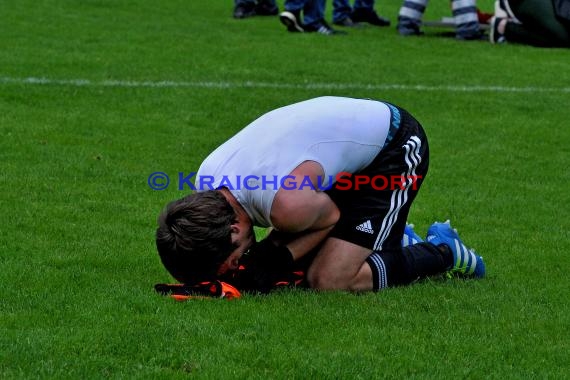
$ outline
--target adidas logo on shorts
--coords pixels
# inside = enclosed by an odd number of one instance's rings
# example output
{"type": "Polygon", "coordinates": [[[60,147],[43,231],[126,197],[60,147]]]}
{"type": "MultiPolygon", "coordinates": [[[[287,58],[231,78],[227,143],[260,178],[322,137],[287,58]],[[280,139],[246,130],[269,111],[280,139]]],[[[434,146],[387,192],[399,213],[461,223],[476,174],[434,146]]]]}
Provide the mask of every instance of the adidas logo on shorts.
{"type": "Polygon", "coordinates": [[[357,230],[371,234],[373,234],[374,233],[370,220],[367,220],[367,221],[357,226],[356,227],[357,230]]]}

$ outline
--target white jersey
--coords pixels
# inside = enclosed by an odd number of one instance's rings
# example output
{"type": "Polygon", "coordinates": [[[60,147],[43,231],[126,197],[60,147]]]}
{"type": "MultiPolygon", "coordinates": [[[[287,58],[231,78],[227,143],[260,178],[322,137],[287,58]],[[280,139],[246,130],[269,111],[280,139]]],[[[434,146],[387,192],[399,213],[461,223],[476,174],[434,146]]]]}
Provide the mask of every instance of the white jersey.
{"type": "Polygon", "coordinates": [[[390,108],[380,101],[327,96],[304,101],[274,110],[258,118],[210,154],[202,164],[196,176],[195,185],[199,192],[226,186],[249,215],[256,226],[271,227],[270,213],[273,201],[282,180],[304,161],[314,161],[320,164],[324,171],[323,188],[330,186],[339,172],[356,173],[369,165],[384,146],[390,126],[390,108]]]}

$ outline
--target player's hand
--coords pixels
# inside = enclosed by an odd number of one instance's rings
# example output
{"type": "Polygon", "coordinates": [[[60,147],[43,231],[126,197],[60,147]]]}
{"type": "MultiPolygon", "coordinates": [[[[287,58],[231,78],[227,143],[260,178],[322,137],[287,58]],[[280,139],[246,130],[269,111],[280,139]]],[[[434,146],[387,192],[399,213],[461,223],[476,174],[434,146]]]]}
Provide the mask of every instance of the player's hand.
{"type": "Polygon", "coordinates": [[[239,271],[239,280],[241,289],[251,291],[258,291],[262,293],[268,293],[275,285],[279,281],[286,277],[293,269],[294,260],[292,254],[286,246],[278,246],[268,239],[265,239],[253,245],[250,249],[244,256],[241,263],[244,268],[239,271]]]}

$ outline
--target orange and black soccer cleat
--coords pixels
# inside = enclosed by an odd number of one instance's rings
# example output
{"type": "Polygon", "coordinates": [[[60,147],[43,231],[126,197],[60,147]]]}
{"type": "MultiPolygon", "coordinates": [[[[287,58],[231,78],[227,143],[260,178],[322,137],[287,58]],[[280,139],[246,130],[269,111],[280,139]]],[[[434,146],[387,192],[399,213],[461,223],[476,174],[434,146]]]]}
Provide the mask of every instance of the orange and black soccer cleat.
{"type": "Polygon", "coordinates": [[[274,288],[291,287],[307,287],[305,275],[303,271],[293,271],[286,277],[279,281],[274,284],[274,288]]]}
{"type": "Polygon", "coordinates": [[[230,284],[220,281],[206,281],[194,285],[180,284],[155,284],[155,291],[163,295],[171,297],[178,301],[185,301],[191,299],[221,298],[229,300],[242,297],[239,290],[230,284]]]}

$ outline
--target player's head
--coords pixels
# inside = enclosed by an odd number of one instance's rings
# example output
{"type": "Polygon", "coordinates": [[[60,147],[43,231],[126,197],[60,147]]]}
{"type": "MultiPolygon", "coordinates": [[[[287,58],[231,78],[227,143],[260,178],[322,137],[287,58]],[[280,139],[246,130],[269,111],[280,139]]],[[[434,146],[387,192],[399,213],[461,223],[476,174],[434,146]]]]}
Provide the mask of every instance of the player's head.
{"type": "Polygon", "coordinates": [[[171,202],[161,214],[158,220],[158,228],[156,232],[156,245],[162,262],[171,275],[180,282],[187,283],[212,279],[216,274],[221,265],[236,247],[232,242],[232,224],[236,223],[236,214],[233,208],[223,195],[217,191],[206,191],[208,192],[195,193],[178,200],[171,202]]]}

